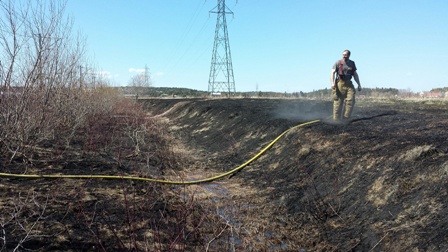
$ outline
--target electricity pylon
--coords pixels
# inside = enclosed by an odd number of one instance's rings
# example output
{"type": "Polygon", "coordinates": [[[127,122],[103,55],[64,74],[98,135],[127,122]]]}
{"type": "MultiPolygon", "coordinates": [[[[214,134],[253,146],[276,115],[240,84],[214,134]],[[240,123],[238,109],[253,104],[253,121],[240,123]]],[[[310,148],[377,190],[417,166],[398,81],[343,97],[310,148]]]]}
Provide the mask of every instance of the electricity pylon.
{"type": "Polygon", "coordinates": [[[234,14],[231,10],[226,7],[225,0],[218,0],[218,5],[209,12],[217,14],[217,18],[213,50],[210,70],[208,92],[212,94],[220,92],[228,93],[230,95],[236,92],[230,48],[226,20],[226,14],[234,14]]]}

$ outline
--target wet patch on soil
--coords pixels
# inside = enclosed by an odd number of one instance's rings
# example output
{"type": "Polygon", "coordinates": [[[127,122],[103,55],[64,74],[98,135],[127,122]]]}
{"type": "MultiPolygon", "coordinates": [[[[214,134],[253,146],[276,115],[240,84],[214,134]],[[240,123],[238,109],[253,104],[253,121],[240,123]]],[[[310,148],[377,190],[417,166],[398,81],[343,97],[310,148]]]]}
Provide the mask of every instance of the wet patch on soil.
{"type": "Polygon", "coordinates": [[[230,179],[224,178],[222,183],[235,206],[239,207],[238,214],[233,215],[238,226],[240,242],[236,245],[242,250],[263,249],[294,251],[301,249],[307,251],[446,251],[448,247],[448,218],[446,214],[448,210],[448,133],[445,128],[448,123],[447,101],[358,100],[352,122],[347,124],[334,124],[329,119],[332,109],[332,102],[307,100],[249,99],[161,99],[143,101],[149,114],[153,116],[174,108],[164,115],[171,122],[173,132],[193,151],[195,156],[206,170],[217,173],[230,170],[248,160],[284,131],[300,123],[315,119],[321,122],[293,130],[281,138],[268,152],[230,179]]]}
{"type": "MultiPolygon", "coordinates": [[[[285,131],[301,123],[316,119],[321,122],[290,130],[265,153],[238,173],[210,183],[191,186],[174,186],[118,180],[79,180],[59,179],[53,180],[1,178],[0,191],[0,250],[75,251],[205,251],[448,251],[448,200],[448,109],[448,100],[429,100],[409,101],[392,99],[375,101],[358,99],[352,122],[335,125],[329,118],[332,110],[332,102],[315,100],[253,99],[141,99],[141,103],[147,111],[147,119],[157,118],[164,127],[169,128],[168,137],[179,139],[164,149],[177,153],[175,159],[138,156],[133,164],[144,163],[145,171],[101,153],[65,152],[44,146],[38,152],[40,156],[23,160],[0,160],[2,172],[33,174],[81,174],[134,175],[164,177],[171,179],[195,180],[213,176],[232,169],[249,160],[285,131]],[[164,165],[162,160],[172,160],[170,164],[164,165]]],[[[126,155],[135,153],[133,148],[126,155]]]]}

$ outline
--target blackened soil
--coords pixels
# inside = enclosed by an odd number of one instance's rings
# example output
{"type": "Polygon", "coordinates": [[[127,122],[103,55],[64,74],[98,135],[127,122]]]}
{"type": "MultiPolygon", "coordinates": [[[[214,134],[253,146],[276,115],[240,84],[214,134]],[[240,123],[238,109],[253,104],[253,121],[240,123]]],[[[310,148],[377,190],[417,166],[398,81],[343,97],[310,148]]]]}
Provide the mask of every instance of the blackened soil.
{"type": "Polygon", "coordinates": [[[351,123],[335,124],[329,119],[333,106],[329,101],[262,99],[156,99],[142,101],[150,116],[160,115],[169,119],[173,131],[194,154],[204,167],[218,173],[229,170],[247,161],[283,132],[298,124],[316,119],[320,122],[294,129],[287,133],[268,151],[236,175],[222,180],[221,187],[229,186],[232,202],[238,209],[239,214],[232,220],[239,232],[236,248],[240,250],[302,251],[448,251],[448,155],[448,104],[446,100],[423,100],[417,101],[387,100],[375,101],[358,99],[351,123]]]}

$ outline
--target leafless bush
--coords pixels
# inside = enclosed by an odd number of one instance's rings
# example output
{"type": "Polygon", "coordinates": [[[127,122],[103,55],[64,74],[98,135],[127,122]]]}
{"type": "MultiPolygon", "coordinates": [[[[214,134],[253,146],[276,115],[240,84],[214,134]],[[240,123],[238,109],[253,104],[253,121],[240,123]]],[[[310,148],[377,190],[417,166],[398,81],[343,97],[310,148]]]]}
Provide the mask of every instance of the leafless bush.
{"type": "Polygon", "coordinates": [[[95,181],[88,181],[76,188],[69,194],[73,199],[69,204],[67,218],[63,221],[65,226],[78,230],[70,232],[78,234],[71,238],[72,243],[83,249],[89,249],[93,246],[102,250],[135,251],[186,251],[201,250],[205,243],[203,234],[208,228],[204,223],[211,221],[209,212],[198,206],[194,199],[183,200],[172,194],[162,187],[140,183],[132,184],[125,181],[117,182],[113,190],[114,194],[103,195],[98,192],[90,191],[95,181]],[[99,200],[90,200],[95,197],[99,200]]]}
{"type": "Polygon", "coordinates": [[[2,206],[2,211],[4,214],[0,215],[0,231],[1,251],[7,250],[12,251],[21,251],[24,247],[25,243],[32,240],[51,236],[43,232],[43,221],[47,215],[46,210],[48,202],[48,198],[44,199],[39,199],[35,192],[29,192],[24,196],[20,194],[9,202],[6,206],[2,206]]]}
{"type": "Polygon", "coordinates": [[[12,159],[18,156],[29,158],[26,148],[50,139],[59,138],[60,130],[72,132],[82,123],[90,109],[84,102],[91,96],[83,83],[79,66],[83,63],[84,46],[80,37],[73,39],[71,32],[72,25],[70,20],[65,18],[64,13],[65,3],[56,1],[42,2],[30,1],[26,4],[15,1],[1,1],[0,6],[0,45],[1,65],[0,72],[1,82],[0,89],[1,93],[0,120],[0,142],[3,148],[12,159]]]}
{"type": "MultiPolygon", "coordinates": [[[[136,101],[125,98],[99,80],[88,76],[85,66],[84,45],[81,36],[72,36],[72,22],[64,16],[65,1],[30,1],[26,2],[9,0],[0,2],[0,104],[0,162],[12,165],[19,163],[25,164],[35,173],[40,173],[35,163],[53,164],[60,168],[66,168],[68,164],[82,161],[69,159],[74,156],[93,158],[97,155],[114,161],[114,167],[127,167],[129,172],[162,175],[167,168],[178,168],[178,159],[172,150],[168,128],[157,119],[150,118],[136,101]]],[[[149,184],[145,189],[128,182],[122,185],[122,197],[102,196],[101,200],[88,201],[82,193],[90,194],[96,190],[79,187],[75,195],[68,193],[64,185],[57,189],[50,202],[42,195],[30,194],[26,197],[7,194],[5,199],[1,200],[2,210],[0,214],[0,240],[3,250],[24,250],[28,241],[48,238],[52,236],[51,230],[46,230],[46,210],[49,205],[66,229],[88,230],[80,236],[90,241],[101,249],[114,248],[129,250],[182,251],[205,243],[202,232],[213,229],[209,226],[204,227],[205,218],[208,214],[193,201],[183,201],[168,189],[149,184]],[[61,202],[68,204],[69,208],[60,207],[61,202]],[[10,199],[9,208],[3,205],[10,199]]],[[[18,184],[7,185],[25,192],[18,184]]],[[[68,236],[68,241],[77,238],[68,236]]]]}

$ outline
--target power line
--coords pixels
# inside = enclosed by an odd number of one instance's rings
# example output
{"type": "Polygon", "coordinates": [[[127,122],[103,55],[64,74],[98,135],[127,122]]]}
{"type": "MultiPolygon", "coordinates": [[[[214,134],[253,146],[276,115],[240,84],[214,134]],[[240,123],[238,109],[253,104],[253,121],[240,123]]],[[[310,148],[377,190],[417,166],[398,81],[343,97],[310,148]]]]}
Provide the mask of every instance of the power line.
{"type": "MultiPolygon", "coordinates": [[[[179,52],[179,50],[182,50],[185,42],[190,35],[193,26],[194,26],[201,11],[205,5],[205,1],[201,4],[202,0],[196,7],[196,9],[191,17],[179,39],[171,53],[171,56],[167,57],[168,61],[165,65],[164,69],[165,68],[169,68],[168,72],[169,72],[177,66],[177,65],[182,59],[191,46],[191,44],[186,51],[185,49],[184,52],[181,56],[176,56],[179,52]]],[[[199,33],[201,33],[204,28],[205,27],[203,27],[199,33]]],[[[207,22],[206,20],[206,23],[202,26],[205,26],[207,22]]]]}
{"type": "Polygon", "coordinates": [[[231,54],[226,21],[226,14],[234,14],[231,10],[226,7],[225,0],[218,0],[218,5],[209,12],[217,14],[217,20],[216,24],[214,44],[211,63],[209,79],[208,92],[213,93],[224,92],[230,95],[236,93],[231,54]]]}

